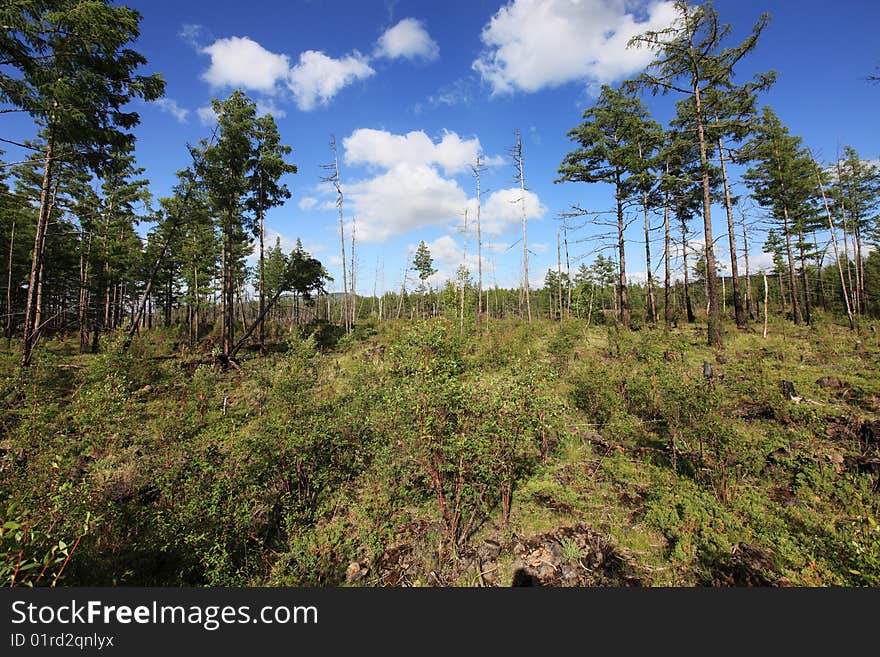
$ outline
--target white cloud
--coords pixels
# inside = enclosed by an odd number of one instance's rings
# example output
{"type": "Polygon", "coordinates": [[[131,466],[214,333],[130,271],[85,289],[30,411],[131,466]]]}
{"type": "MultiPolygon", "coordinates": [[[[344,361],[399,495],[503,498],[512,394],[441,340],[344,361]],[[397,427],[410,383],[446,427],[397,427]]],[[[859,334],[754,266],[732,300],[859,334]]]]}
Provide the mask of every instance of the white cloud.
{"type": "Polygon", "coordinates": [[[211,56],[211,65],[201,77],[213,87],[241,87],[245,89],[272,92],[278,83],[286,78],[290,69],[289,56],[282,54],[272,53],[248,37],[230,37],[217,40],[200,51],[211,56]]]}
{"type": "Polygon", "coordinates": [[[358,238],[363,241],[383,241],[391,235],[404,233],[420,227],[442,225],[453,221],[463,212],[467,202],[467,195],[454,180],[443,178],[435,168],[425,165],[399,164],[381,175],[345,186],[344,190],[353,207],[352,211],[357,217],[358,238]]]}
{"type": "Polygon", "coordinates": [[[161,111],[171,115],[180,123],[185,123],[190,111],[187,109],[180,107],[176,100],[165,97],[152,102],[161,110],[161,111]]]}
{"type": "Polygon", "coordinates": [[[424,131],[413,131],[403,135],[397,135],[382,130],[366,129],[358,129],[343,141],[345,162],[351,164],[364,164],[389,169],[400,164],[406,164],[414,166],[425,165],[439,165],[447,175],[465,172],[474,163],[476,155],[482,149],[477,138],[463,139],[453,132],[445,132],[440,142],[436,144],[424,131]]]}
{"type": "MultiPolygon", "coordinates": [[[[457,280],[457,272],[462,263],[462,257],[464,253],[462,243],[449,235],[444,235],[432,241],[425,242],[433,261],[433,268],[437,270],[435,274],[428,278],[428,283],[435,287],[440,287],[448,280],[457,280]]],[[[478,257],[470,244],[465,265],[472,274],[476,273],[478,257]]],[[[417,244],[413,243],[408,245],[408,262],[412,263],[412,258],[417,248],[417,244]]],[[[418,279],[412,277],[416,274],[410,272],[409,282],[418,285],[418,279]]],[[[484,269],[486,264],[484,258],[484,269]]]]}
{"type": "MultiPolygon", "coordinates": [[[[490,235],[501,235],[515,226],[520,226],[522,221],[521,189],[514,187],[493,192],[483,203],[481,209],[481,230],[490,235]]],[[[547,209],[541,202],[538,196],[533,192],[526,190],[525,195],[526,216],[529,221],[542,218],[547,214],[547,209]]],[[[471,216],[475,216],[476,208],[474,199],[471,203],[471,216]]]]}
{"type": "Polygon", "coordinates": [[[210,40],[209,31],[204,26],[197,24],[183,24],[178,34],[178,37],[195,49],[201,49],[205,41],[210,40]]]}
{"type": "Polygon", "coordinates": [[[304,211],[308,211],[314,208],[318,203],[318,199],[314,197],[304,197],[298,201],[298,207],[304,211]]]}
{"type": "Polygon", "coordinates": [[[653,58],[649,49],[627,49],[627,43],[631,37],[650,29],[661,29],[671,23],[674,17],[674,2],[650,0],[513,0],[498,11],[483,28],[481,39],[485,47],[479,58],[473,62],[473,68],[490,84],[495,94],[517,91],[531,92],[575,81],[602,83],[616,80],[640,70],[653,58]],[[645,20],[637,20],[635,10],[645,20]]]}
{"type": "Polygon", "coordinates": [[[335,59],[319,51],[308,50],[302,53],[296,66],[290,69],[287,83],[295,97],[298,108],[303,111],[310,111],[320,104],[326,105],[340,90],[356,81],[372,76],[375,72],[369,65],[368,60],[356,51],[340,59],[335,59]]]}
{"type": "Polygon", "coordinates": [[[256,99],[257,113],[258,116],[271,115],[276,119],[281,119],[286,117],[286,111],[274,102],[264,98],[256,99]]]}
{"type": "Polygon", "coordinates": [[[213,126],[217,121],[217,116],[211,105],[200,107],[195,111],[202,125],[208,127],[213,126]]]}
{"type": "MultiPolygon", "coordinates": [[[[470,187],[470,167],[481,148],[478,138],[463,139],[454,132],[445,132],[441,140],[435,142],[421,130],[399,135],[380,130],[359,129],[343,140],[345,163],[382,170],[372,177],[345,185],[346,210],[357,217],[358,240],[380,243],[390,236],[429,226],[461,226],[463,212],[468,208],[472,223],[476,213],[476,200],[469,197],[454,176],[466,176],[470,187]]],[[[520,189],[496,191],[485,200],[482,208],[483,230],[491,235],[503,233],[512,224],[521,222],[521,206],[509,202],[521,198],[520,189]]],[[[543,217],[547,210],[533,192],[526,192],[527,213],[530,220],[543,217]]],[[[499,156],[485,159],[490,165],[504,162],[499,156]]],[[[333,201],[327,200],[320,207],[333,208],[333,201]]],[[[326,198],[331,195],[322,189],[326,198]]]]}
{"type": "Polygon", "coordinates": [[[439,55],[439,48],[436,42],[429,35],[421,21],[413,18],[405,18],[384,32],[379,39],[376,48],[376,56],[392,59],[404,58],[411,59],[435,60],[439,55]]]}

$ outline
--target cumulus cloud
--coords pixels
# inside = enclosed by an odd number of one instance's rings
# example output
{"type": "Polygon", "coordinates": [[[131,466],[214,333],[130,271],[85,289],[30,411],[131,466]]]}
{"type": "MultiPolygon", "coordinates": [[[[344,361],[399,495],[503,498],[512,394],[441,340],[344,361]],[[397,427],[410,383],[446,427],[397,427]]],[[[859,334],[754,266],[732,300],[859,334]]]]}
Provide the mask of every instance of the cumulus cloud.
{"type": "MultiPolygon", "coordinates": [[[[424,131],[395,134],[382,130],[359,129],[343,140],[343,160],[350,165],[360,165],[379,172],[369,178],[345,185],[346,208],[357,217],[358,235],[361,241],[381,242],[393,235],[403,234],[415,229],[430,226],[459,226],[466,208],[472,220],[476,215],[476,200],[469,197],[455,177],[466,176],[468,189],[472,185],[470,167],[481,148],[478,138],[463,139],[456,133],[447,131],[439,141],[432,140],[424,131]]],[[[510,201],[518,201],[521,196],[520,189],[495,191],[485,199],[482,208],[483,230],[492,235],[501,234],[513,224],[521,221],[521,206],[510,201]]],[[[525,192],[528,219],[538,219],[546,215],[546,209],[534,193],[525,192]]],[[[484,160],[490,164],[503,163],[501,157],[488,157],[484,160]]],[[[319,207],[333,207],[333,202],[329,200],[319,207]]],[[[320,191],[329,198],[327,190],[320,191]]]]}
{"type": "MultiPolygon", "coordinates": [[[[481,230],[492,236],[502,235],[513,227],[521,225],[522,219],[522,206],[521,201],[523,194],[520,188],[514,187],[493,192],[483,203],[481,209],[481,230]]],[[[547,214],[547,209],[541,202],[538,195],[526,189],[525,198],[526,216],[528,220],[542,219],[547,214]]],[[[475,217],[476,205],[475,199],[471,204],[471,215],[475,217]]]]}
{"type": "Polygon", "coordinates": [[[384,32],[378,40],[375,53],[377,57],[384,57],[390,59],[406,58],[412,60],[420,59],[430,61],[437,59],[439,55],[439,48],[437,44],[430,36],[421,21],[413,18],[405,18],[384,32]]]}
{"type": "Polygon", "coordinates": [[[345,191],[356,215],[359,239],[366,241],[383,241],[391,235],[405,233],[420,227],[444,225],[452,221],[464,211],[468,197],[456,181],[442,177],[435,168],[423,165],[399,164],[381,175],[347,185],[345,191]]]}
{"type": "Polygon", "coordinates": [[[186,123],[186,121],[190,111],[184,108],[181,108],[176,100],[165,97],[152,102],[162,112],[172,115],[179,123],[186,123]]]}
{"type": "Polygon", "coordinates": [[[648,49],[627,49],[629,38],[648,30],[661,29],[669,25],[674,17],[674,2],[653,0],[513,0],[498,10],[483,29],[481,37],[485,49],[472,66],[492,88],[494,94],[518,91],[532,92],[574,81],[593,83],[609,82],[631,74],[643,68],[653,57],[648,49]]]}
{"type": "Polygon", "coordinates": [[[286,78],[290,69],[289,56],[282,54],[271,53],[249,37],[230,37],[221,39],[202,49],[203,53],[211,56],[211,65],[201,77],[213,87],[238,87],[265,92],[272,92],[278,82],[286,78]]]}
{"type": "Polygon", "coordinates": [[[308,211],[314,208],[318,203],[318,199],[314,197],[307,196],[299,200],[298,205],[299,208],[305,211],[308,211]]]}
{"type": "MultiPolygon", "coordinates": [[[[399,164],[418,165],[439,165],[447,175],[465,172],[474,163],[477,153],[482,150],[478,138],[464,139],[454,132],[445,132],[441,140],[436,144],[424,131],[413,131],[403,135],[397,135],[386,131],[370,129],[358,129],[343,141],[345,152],[345,162],[349,164],[364,164],[389,169],[399,164]]],[[[491,158],[493,164],[496,158],[491,158]]]]}
{"type": "Polygon", "coordinates": [[[304,111],[309,111],[321,104],[326,104],[342,89],[352,83],[372,76],[376,72],[368,65],[368,60],[357,52],[337,60],[319,51],[310,50],[301,54],[297,65],[290,70],[288,85],[295,97],[298,108],[304,111]]]}

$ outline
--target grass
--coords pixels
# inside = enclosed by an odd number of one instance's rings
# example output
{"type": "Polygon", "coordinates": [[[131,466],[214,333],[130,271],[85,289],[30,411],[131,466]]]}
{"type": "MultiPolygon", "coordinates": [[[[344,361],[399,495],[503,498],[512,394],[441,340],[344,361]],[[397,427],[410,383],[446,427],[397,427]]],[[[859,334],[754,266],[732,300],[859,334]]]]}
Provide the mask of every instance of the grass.
{"type": "MultiPolygon", "coordinates": [[[[708,348],[701,327],[626,331],[571,322],[491,321],[488,335],[459,337],[457,324],[445,321],[368,323],[333,346],[291,332],[265,358],[249,354],[239,370],[221,371],[192,350],[173,353],[174,331],[149,332],[124,356],[111,337],[100,355],[79,354],[70,340],[42,343],[27,381],[20,381],[15,350],[1,355],[0,506],[10,527],[0,543],[0,576],[28,584],[22,565],[33,562],[58,570],[58,545],[77,546],[58,579],[68,585],[341,585],[349,562],[364,563],[374,581],[395,550],[406,552],[408,583],[479,585],[481,576],[457,571],[459,560],[487,540],[500,544],[495,582],[510,583],[514,561],[509,549],[514,540],[576,525],[588,526],[611,542],[645,585],[774,583],[810,586],[875,585],[880,579],[878,477],[880,426],[880,346],[875,325],[865,323],[858,337],[822,318],[813,329],[774,321],[765,340],[756,327],[740,332],[727,328],[722,352],[708,348]],[[462,523],[452,529],[437,503],[440,492],[461,505],[462,523]],[[500,499],[507,481],[512,492],[508,522],[500,499]],[[782,380],[793,382],[798,401],[782,395],[782,380]],[[711,382],[702,377],[706,360],[715,372],[711,382]]],[[[563,543],[563,559],[577,560],[578,545],[563,543]]]]}

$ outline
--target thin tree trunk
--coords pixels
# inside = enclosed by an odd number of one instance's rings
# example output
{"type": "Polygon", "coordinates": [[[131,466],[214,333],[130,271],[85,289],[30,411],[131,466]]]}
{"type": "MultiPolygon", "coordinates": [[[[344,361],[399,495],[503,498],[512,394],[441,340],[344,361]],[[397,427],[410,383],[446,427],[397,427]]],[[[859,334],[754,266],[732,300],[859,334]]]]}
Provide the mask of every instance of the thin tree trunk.
{"type": "Polygon", "coordinates": [[[789,225],[789,218],[787,205],[783,203],[783,214],[786,249],[789,273],[789,284],[792,302],[794,324],[800,324],[803,319],[800,308],[799,297],[796,280],[796,271],[793,254],[791,240],[791,233],[789,225]]]}
{"type": "Polygon", "coordinates": [[[754,319],[754,315],[753,304],[754,304],[750,274],[749,249],[745,216],[743,212],[741,221],[744,249],[745,272],[746,282],[745,289],[746,307],[747,313],[750,318],[754,319]]]}
{"type": "Polygon", "coordinates": [[[695,323],[695,317],[692,305],[690,294],[688,276],[687,251],[687,232],[686,221],[682,219],[682,248],[683,268],[684,282],[683,280],[686,315],[688,323],[695,323]]]}
{"type": "Polygon", "coordinates": [[[478,295],[477,318],[477,332],[480,333],[482,329],[483,309],[483,302],[482,295],[483,291],[482,270],[482,246],[481,223],[481,154],[477,153],[474,169],[474,173],[476,180],[476,187],[477,217],[476,221],[477,235],[478,265],[478,276],[477,287],[478,295]]]}
{"type": "Polygon", "coordinates": [[[648,200],[648,196],[646,192],[643,195],[643,204],[645,228],[645,242],[646,258],[647,280],[647,307],[646,318],[649,323],[656,323],[658,320],[654,291],[650,243],[650,230],[648,200]]]}
{"type": "Polygon", "coordinates": [[[23,350],[20,364],[23,369],[30,366],[32,358],[32,351],[34,347],[37,311],[37,294],[39,287],[45,244],[45,233],[48,226],[50,201],[49,197],[53,172],[55,135],[54,125],[50,125],[45,154],[43,174],[40,196],[40,204],[38,212],[34,246],[32,257],[24,322],[23,350]]]}
{"type": "Polygon", "coordinates": [[[11,293],[12,285],[12,273],[15,227],[15,223],[13,220],[11,228],[11,232],[9,244],[9,251],[7,273],[6,308],[5,336],[8,342],[8,349],[11,345],[13,313],[12,308],[12,297],[11,293]]]}
{"type": "MultiPolygon", "coordinates": [[[[741,329],[746,327],[746,317],[743,307],[738,274],[737,252],[733,216],[733,206],[722,137],[718,137],[718,146],[725,196],[725,205],[727,217],[732,283],[736,326],[741,329]]],[[[716,124],[718,119],[716,114],[716,124]]]]}
{"type": "Polygon", "coordinates": [[[618,283],[619,287],[619,298],[620,304],[619,309],[621,325],[628,328],[630,326],[627,293],[626,268],[625,262],[624,221],[622,187],[620,171],[618,169],[615,173],[617,219],[618,241],[619,273],[618,283]]]}
{"type": "Polygon", "coordinates": [[[351,241],[351,258],[350,281],[350,292],[351,296],[350,307],[351,317],[348,325],[352,328],[357,318],[357,304],[356,281],[356,258],[355,254],[356,236],[356,227],[353,223],[351,241]]]}
{"type": "Polygon", "coordinates": [[[768,331],[769,303],[769,290],[767,277],[765,272],[762,272],[764,291],[764,323],[762,337],[766,339],[768,331]]]}
{"type": "Polygon", "coordinates": [[[808,266],[804,249],[804,238],[802,230],[798,228],[798,247],[801,264],[801,278],[804,290],[804,319],[808,325],[812,325],[812,306],[808,273],[808,266]]]}
{"type": "MultiPolygon", "coordinates": [[[[259,229],[259,284],[258,288],[259,300],[259,307],[260,315],[264,317],[265,301],[265,292],[264,283],[265,271],[264,248],[264,219],[263,196],[263,188],[262,167],[261,167],[258,184],[258,200],[257,209],[259,229]]],[[[259,326],[259,349],[261,354],[265,353],[265,321],[261,320],[259,326]]]]}
{"type": "Polygon", "coordinates": [[[351,333],[351,327],[349,322],[348,301],[348,285],[345,246],[343,205],[343,197],[340,179],[338,163],[338,157],[335,137],[331,137],[331,148],[333,155],[333,173],[329,180],[334,184],[337,194],[337,205],[339,216],[339,221],[343,283],[343,289],[342,294],[344,325],[347,333],[351,333]]]}
{"type": "Polygon", "coordinates": [[[561,265],[561,235],[559,230],[557,230],[557,273],[558,301],[559,319],[563,319],[563,307],[562,284],[562,280],[561,276],[562,272],[561,265]]]}
{"type": "Polygon", "coordinates": [[[851,331],[855,331],[855,324],[842,266],[840,260],[840,256],[836,236],[836,232],[832,216],[822,181],[818,164],[816,164],[816,171],[818,184],[821,192],[828,222],[836,262],[839,274],[842,294],[844,299],[849,325],[851,331]]]}
{"type": "MultiPolygon", "coordinates": [[[[664,322],[668,328],[671,322],[670,294],[671,274],[670,262],[671,256],[671,241],[669,215],[669,194],[667,190],[664,196],[664,265],[665,269],[664,276],[664,322]]],[[[669,164],[667,159],[666,166],[666,173],[668,178],[669,172],[669,164]]]]}
{"type": "MultiPolygon", "coordinates": [[[[80,290],[78,314],[79,326],[80,349],[81,353],[85,353],[88,349],[88,309],[90,304],[88,284],[89,285],[88,277],[89,275],[90,253],[92,234],[90,231],[86,247],[85,258],[81,252],[80,261],[80,290]]],[[[84,238],[81,237],[81,244],[84,238]]]]}
{"type": "Polygon", "coordinates": [[[465,295],[465,280],[464,273],[466,269],[467,237],[468,212],[467,207],[464,212],[464,228],[463,251],[463,258],[462,263],[463,271],[461,272],[460,283],[460,331],[461,335],[464,335],[464,317],[465,295]]]}
{"type": "Polygon", "coordinates": [[[567,276],[567,291],[566,314],[567,318],[571,318],[572,290],[572,280],[567,235],[567,226],[563,222],[563,229],[565,253],[567,276]]]}
{"type": "Polygon", "coordinates": [[[516,136],[517,141],[516,150],[517,157],[516,158],[519,170],[518,174],[521,190],[521,195],[520,200],[522,211],[522,230],[523,252],[523,281],[525,300],[528,316],[529,323],[533,322],[531,309],[528,266],[527,233],[526,196],[525,197],[524,167],[521,138],[519,131],[517,131],[516,136]]]}
{"type": "Polygon", "coordinates": [[[701,93],[696,81],[692,89],[694,94],[702,171],[704,233],[707,270],[706,274],[708,297],[707,302],[709,309],[707,321],[707,337],[709,345],[716,348],[722,348],[723,342],[721,320],[721,310],[718,297],[716,266],[711,218],[711,185],[709,177],[708,160],[708,152],[705,133],[705,119],[703,115],[701,93]]]}

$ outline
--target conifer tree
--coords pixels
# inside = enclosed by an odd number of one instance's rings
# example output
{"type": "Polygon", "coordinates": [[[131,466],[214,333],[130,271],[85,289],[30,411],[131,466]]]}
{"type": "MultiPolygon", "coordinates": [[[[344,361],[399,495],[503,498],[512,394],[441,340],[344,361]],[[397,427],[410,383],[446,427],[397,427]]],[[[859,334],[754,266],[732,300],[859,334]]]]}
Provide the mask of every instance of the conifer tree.
{"type": "Polygon", "coordinates": [[[709,2],[691,8],[687,0],[674,0],[676,18],[672,25],[662,30],[649,31],[632,39],[629,46],[645,47],[654,51],[656,56],[646,72],[637,78],[631,86],[650,89],[654,93],[678,92],[692,101],[694,109],[694,142],[699,148],[702,176],[704,241],[706,246],[707,284],[709,297],[708,342],[710,346],[721,347],[723,342],[711,213],[712,193],[709,165],[710,135],[706,132],[711,120],[705,100],[712,89],[732,89],[734,70],[743,57],[755,48],[759,37],[769,20],[767,15],[761,16],[750,36],[737,46],[724,48],[723,43],[730,33],[732,27],[720,23],[717,12],[709,2]]]}
{"type": "MultiPolygon", "coordinates": [[[[291,196],[290,191],[280,180],[284,175],[298,172],[296,165],[287,163],[283,157],[291,153],[291,147],[280,143],[281,139],[274,119],[270,113],[255,119],[255,148],[250,166],[249,186],[251,195],[247,202],[248,208],[254,213],[256,230],[259,242],[258,279],[259,307],[260,314],[264,315],[266,293],[264,287],[264,219],[266,211],[281,204],[291,196]]],[[[261,351],[265,349],[265,335],[264,322],[260,322],[259,341],[261,351]]]]}
{"type": "Polygon", "coordinates": [[[128,131],[139,123],[138,113],[129,111],[128,103],[135,98],[154,100],[164,92],[164,83],[160,77],[138,75],[137,71],[147,60],[128,45],[139,36],[140,13],[132,9],[113,5],[107,0],[24,0],[0,6],[0,22],[5,28],[0,44],[0,58],[6,68],[0,72],[0,101],[27,112],[41,129],[43,166],[24,321],[24,337],[21,366],[30,366],[37,327],[38,301],[45,249],[45,235],[58,165],[62,159],[81,158],[95,168],[111,153],[122,150],[132,143],[133,137],[128,131]]]}
{"type": "MultiPolygon", "coordinates": [[[[601,182],[613,185],[615,190],[619,274],[618,278],[620,322],[627,327],[630,323],[627,287],[624,232],[626,227],[624,208],[632,193],[641,190],[646,194],[650,186],[648,174],[649,161],[647,154],[653,151],[659,142],[660,126],[650,119],[647,110],[638,98],[605,84],[595,105],[584,112],[582,124],[569,131],[568,136],[580,146],[566,155],[559,169],[560,178],[555,182],[601,182]]],[[[648,204],[644,201],[646,212],[648,204]]]]}
{"type": "MultiPolygon", "coordinates": [[[[762,118],[748,147],[748,156],[753,164],[744,176],[744,181],[752,190],[753,197],[762,206],[771,211],[772,218],[781,229],[785,245],[794,322],[799,323],[805,319],[810,324],[809,293],[807,285],[802,285],[805,295],[803,310],[796,275],[794,248],[799,244],[796,240],[803,230],[804,222],[816,210],[810,206],[815,197],[811,156],[803,148],[799,137],[792,136],[771,108],[765,106],[762,118]]],[[[807,283],[802,240],[801,239],[802,282],[807,283]]]]}

